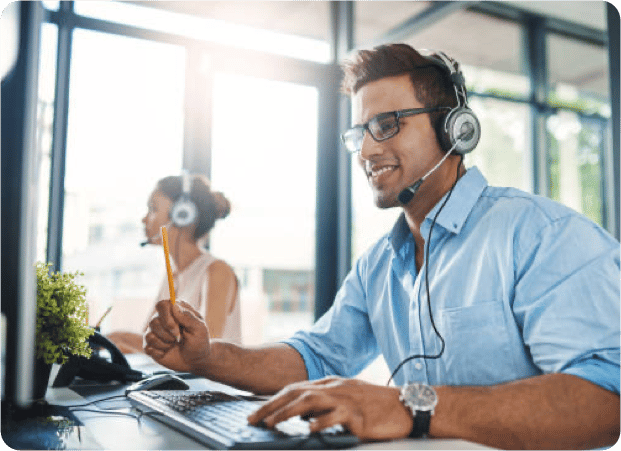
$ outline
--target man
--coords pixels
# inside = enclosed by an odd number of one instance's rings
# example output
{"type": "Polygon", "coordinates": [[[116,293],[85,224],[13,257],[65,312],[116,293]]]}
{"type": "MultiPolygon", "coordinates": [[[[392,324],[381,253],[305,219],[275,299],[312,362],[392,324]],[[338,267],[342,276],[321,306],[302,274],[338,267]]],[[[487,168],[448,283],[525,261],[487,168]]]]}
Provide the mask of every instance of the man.
{"type": "Polygon", "coordinates": [[[300,415],[312,418],[312,431],[340,423],[365,441],[420,436],[459,438],[501,448],[579,448],[611,445],[619,438],[619,243],[594,223],[557,203],[512,189],[489,187],[477,168],[465,170],[462,157],[478,140],[478,121],[467,108],[465,92],[457,65],[446,57],[426,58],[407,45],[397,44],[359,52],[353,62],[345,66],[344,90],[352,96],[354,128],[343,135],[349,149],[357,152],[379,208],[401,207],[404,211],[392,230],[359,259],[341,287],[332,308],[307,332],[299,332],[284,342],[250,349],[211,339],[201,316],[183,303],[160,302],[145,338],[145,351],[160,363],[180,371],[187,371],[258,393],[279,393],[248,419],[271,427],[290,416],[300,415]],[[398,386],[379,386],[351,379],[382,352],[398,386]]]}

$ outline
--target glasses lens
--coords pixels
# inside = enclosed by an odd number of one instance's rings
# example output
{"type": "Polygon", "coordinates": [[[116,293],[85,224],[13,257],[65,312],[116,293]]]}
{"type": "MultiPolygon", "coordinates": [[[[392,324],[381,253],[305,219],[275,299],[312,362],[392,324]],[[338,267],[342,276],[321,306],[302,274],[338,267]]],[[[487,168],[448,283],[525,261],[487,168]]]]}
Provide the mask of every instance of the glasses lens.
{"type": "Polygon", "coordinates": [[[342,140],[344,144],[348,151],[353,153],[360,151],[364,135],[364,129],[357,127],[349,130],[342,134],[342,140]]]}
{"type": "Polygon", "coordinates": [[[374,138],[378,141],[385,140],[393,136],[397,133],[399,124],[397,116],[393,112],[385,115],[379,115],[371,120],[368,125],[369,130],[374,138]]]}

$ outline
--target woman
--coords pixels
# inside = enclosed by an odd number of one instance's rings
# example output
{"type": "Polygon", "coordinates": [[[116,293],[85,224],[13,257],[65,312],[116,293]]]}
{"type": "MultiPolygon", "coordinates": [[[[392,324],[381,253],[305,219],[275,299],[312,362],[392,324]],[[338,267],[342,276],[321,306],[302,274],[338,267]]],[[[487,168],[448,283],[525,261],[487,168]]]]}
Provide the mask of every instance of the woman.
{"type": "MultiPolygon", "coordinates": [[[[143,220],[148,244],[162,245],[161,227],[166,225],[176,297],[189,303],[206,318],[211,336],[215,338],[222,338],[241,343],[241,322],[237,279],[232,269],[227,263],[212,256],[203,246],[216,220],[224,218],[230,213],[230,203],[222,193],[211,191],[209,182],[205,177],[194,175],[189,177],[187,192],[184,192],[184,181],[182,176],[171,176],[161,179],[157,184],[148,201],[148,211],[143,220]],[[171,217],[171,211],[189,201],[195,206],[196,218],[187,226],[174,225],[183,222],[171,217]]],[[[142,352],[142,335],[134,333],[121,331],[109,334],[108,338],[115,343],[123,353],[142,352]]],[[[168,278],[164,277],[157,300],[169,299],[168,278]]]]}

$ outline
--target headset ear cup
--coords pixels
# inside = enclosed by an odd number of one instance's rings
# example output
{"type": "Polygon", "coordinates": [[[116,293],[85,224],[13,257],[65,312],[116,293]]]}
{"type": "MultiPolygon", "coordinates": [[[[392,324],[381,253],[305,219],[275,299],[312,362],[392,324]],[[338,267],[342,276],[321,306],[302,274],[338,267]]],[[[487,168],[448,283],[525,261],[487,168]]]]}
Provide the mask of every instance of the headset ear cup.
{"type": "Polygon", "coordinates": [[[173,225],[179,228],[187,227],[195,222],[197,215],[197,209],[194,203],[190,200],[182,197],[171,207],[169,215],[173,225]]]}
{"type": "Polygon", "coordinates": [[[445,118],[442,136],[442,142],[443,148],[447,151],[452,148],[455,153],[463,155],[472,151],[476,146],[480,138],[480,124],[476,116],[472,110],[466,107],[458,107],[451,110],[445,118]]]}

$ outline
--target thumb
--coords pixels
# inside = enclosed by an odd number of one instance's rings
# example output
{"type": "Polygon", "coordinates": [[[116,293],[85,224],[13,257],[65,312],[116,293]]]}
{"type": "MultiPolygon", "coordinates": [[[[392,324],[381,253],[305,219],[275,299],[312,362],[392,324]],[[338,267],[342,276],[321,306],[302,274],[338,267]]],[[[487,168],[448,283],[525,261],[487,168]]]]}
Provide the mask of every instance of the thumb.
{"type": "Polygon", "coordinates": [[[196,332],[200,326],[202,322],[200,318],[189,308],[184,307],[178,303],[172,305],[171,311],[173,318],[178,322],[181,327],[191,334],[196,332]]]}

